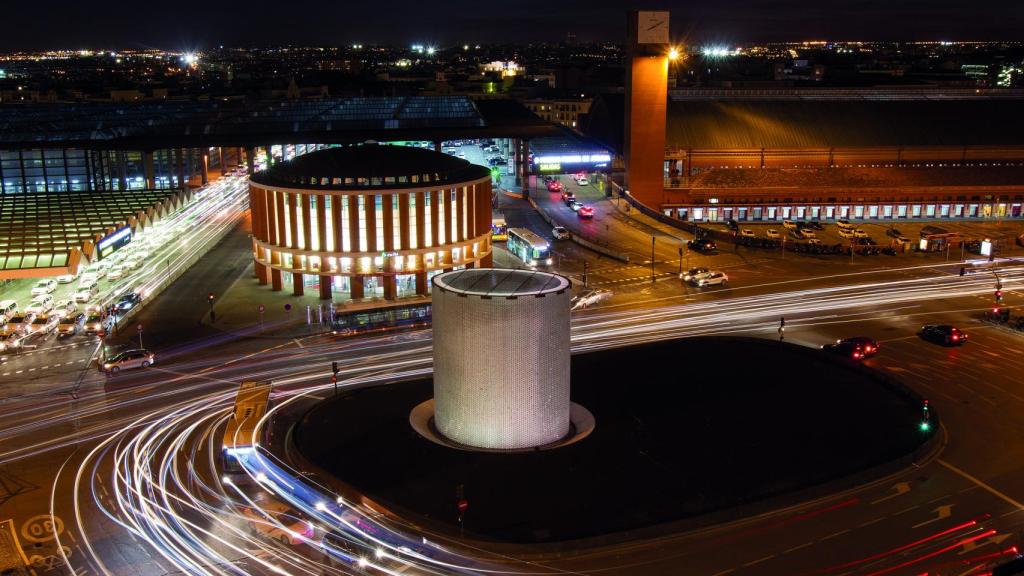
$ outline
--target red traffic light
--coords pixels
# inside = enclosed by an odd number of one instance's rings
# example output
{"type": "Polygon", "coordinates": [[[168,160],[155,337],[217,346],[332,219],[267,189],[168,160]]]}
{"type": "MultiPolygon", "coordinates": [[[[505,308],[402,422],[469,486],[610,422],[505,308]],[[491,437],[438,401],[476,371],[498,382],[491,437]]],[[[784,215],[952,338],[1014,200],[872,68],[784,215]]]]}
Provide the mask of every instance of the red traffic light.
{"type": "Polygon", "coordinates": [[[997,301],[1001,301],[1003,297],[1003,293],[1002,290],[996,290],[995,295],[995,297],[997,301]]]}

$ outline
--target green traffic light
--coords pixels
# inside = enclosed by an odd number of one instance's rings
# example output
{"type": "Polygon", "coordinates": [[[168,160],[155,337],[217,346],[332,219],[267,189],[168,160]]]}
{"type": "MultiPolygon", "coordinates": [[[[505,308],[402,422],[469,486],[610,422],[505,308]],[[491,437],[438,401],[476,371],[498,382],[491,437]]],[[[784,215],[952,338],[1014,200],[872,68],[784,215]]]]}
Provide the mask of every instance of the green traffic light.
{"type": "Polygon", "coordinates": [[[926,432],[930,430],[930,423],[926,421],[924,421],[920,423],[919,427],[922,432],[926,432]]]}

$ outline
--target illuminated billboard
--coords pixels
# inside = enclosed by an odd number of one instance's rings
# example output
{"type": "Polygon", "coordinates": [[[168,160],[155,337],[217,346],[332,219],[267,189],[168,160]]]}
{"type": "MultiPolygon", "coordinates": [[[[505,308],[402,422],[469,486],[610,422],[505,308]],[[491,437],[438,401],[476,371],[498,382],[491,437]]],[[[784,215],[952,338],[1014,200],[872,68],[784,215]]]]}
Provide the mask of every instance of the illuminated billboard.
{"type": "Polygon", "coordinates": [[[97,252],[100,259],[106,258],[132,241],[132,228],[127,226],[118,230],[101,240],[97,245],[97,252]]]}

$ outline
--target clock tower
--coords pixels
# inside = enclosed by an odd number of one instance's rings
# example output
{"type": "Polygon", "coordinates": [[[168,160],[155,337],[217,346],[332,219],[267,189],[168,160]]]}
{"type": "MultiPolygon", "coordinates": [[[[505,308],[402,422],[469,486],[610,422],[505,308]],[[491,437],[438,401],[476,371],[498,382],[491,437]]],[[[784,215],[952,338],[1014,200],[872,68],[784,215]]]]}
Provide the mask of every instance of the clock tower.
{"type": "Polygon", "coordinates": [[[663,199],[668,70],[669,36],[669,11],[640,11],[629,12],[627,23],[627,63],[624,158],[626,171],[625,184],[631,195],[643,204],[658,210],[663,199]]]}

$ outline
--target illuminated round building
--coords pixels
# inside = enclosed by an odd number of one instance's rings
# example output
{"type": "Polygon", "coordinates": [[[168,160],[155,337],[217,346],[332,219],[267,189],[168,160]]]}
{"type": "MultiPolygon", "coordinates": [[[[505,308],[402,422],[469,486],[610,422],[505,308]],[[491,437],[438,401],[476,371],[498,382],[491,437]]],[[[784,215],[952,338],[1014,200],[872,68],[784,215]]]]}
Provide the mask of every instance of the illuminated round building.
{"type": "Polygon", "coordinates": [[[491,176],[488,169],[448,155],[422,148],[369,144],[331,148],[302,155],[252,176],[250,185],[255,269],[261,284],[270,283],[275,291],[290,281],[296,294],[302,294],[306,286],[319,285],[320,298],[331,299],[333,291],[343,295],[341,300],[383,297],[392,300],[407,296],[429,296],[428,278],[439,272],[490,265],[491,176]]]}
{"type": "Polygon", "coordinates": [[[551,445],[564,439],[572,430],[570,392],[570,283],[564,276],[525,270],[477,269],[448,273],[433,278],[434,424],[440,435],[463,446],[495,450],[513,450],[551,445]]]}

